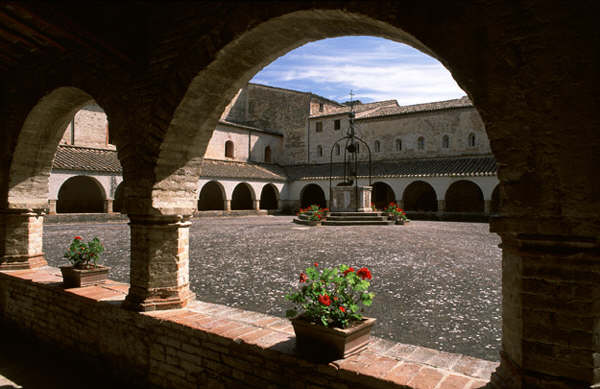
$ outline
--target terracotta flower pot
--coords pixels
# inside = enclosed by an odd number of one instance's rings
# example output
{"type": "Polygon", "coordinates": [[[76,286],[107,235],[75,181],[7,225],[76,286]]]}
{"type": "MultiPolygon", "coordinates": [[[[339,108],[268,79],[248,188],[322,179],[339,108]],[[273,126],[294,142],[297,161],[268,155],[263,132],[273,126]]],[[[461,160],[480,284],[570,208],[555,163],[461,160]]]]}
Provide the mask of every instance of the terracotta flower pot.
{"type": "Polygon", "coordinates": [[[345,329],[333,327],[326,327],[322,325],[311,322],[300,316],[291,320],[296,336],[296,348],[299,353],[304,356],[313,359],[327,361],[346,358],[363,350],[368,345],[370,337],[370,332],[376,320],[375,318],[364,318],[350,327],[345,329]]]}
{"type": "Polygon", "coordinates": [[[72,266],[64,266],[60,267],[63,277],[63,283],[65,288],[71,288],[88,286],[103,283],[107,280],[110,267],[96,265],[95,267],[88,269],[79,269],[72,266]]]}

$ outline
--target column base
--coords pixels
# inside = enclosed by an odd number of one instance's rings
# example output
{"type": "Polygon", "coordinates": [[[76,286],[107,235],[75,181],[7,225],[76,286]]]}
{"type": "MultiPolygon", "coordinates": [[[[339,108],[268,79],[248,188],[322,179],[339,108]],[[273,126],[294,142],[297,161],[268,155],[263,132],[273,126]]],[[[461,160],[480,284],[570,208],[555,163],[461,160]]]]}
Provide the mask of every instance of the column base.
{"type": "Polygon", "coordinates": [[[28,256],[7,256],[1,259],[0,260],[0,271],[21,270],[32,269],[42,267],[48,265],[43,253],[38,255],[28,256]]]}
{"type": "Polygon", "coordinates": [[[156,290],[152,291],[152,295],[146,296],[141,296],[135,293],[135,290],[131,287],[128,295],[122,304],[122,308],[133,311],[142,312],[176,309],[187,307],[188,303],[195,299],[195,294],[189,290],[187,285],[183,290],[174,293],[170,290],[156,290]]]}

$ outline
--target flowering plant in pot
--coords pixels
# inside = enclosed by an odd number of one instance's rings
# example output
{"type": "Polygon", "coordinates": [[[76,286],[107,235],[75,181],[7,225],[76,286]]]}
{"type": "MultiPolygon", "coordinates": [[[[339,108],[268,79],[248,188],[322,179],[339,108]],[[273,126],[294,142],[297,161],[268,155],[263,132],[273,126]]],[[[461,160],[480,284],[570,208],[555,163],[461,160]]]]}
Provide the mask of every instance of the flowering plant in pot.
{"type": "Polygon", "coordinates": [[[386,207],[387,208],[383,211],[387,213],[399,224],[403,224],[409,221],[404,210],[397,205],[396,203],[392,202],[386,207]]]}
{"type": "Polygon", "coordinates": [[[329,209],[327,208],[322,208],[318,205],[313,204],[308,207],[304,208],[300,208],[298,215],[302,215],[304,219],[309,221],[318,222],[322,220],[326,216],[329,209]]]}
{"type": "Polygon", "coordinates": [[[332,268],[321,268],[315,263],[299,275],[299,290],[285,295],[286,299],[294,303],[296,307],[287,311],[285,316],[291,319],[296,334],[297,346],[298,351],[309,356],[330,359],[344,358],[359,352],[367,346],[369,339],[369,333],[376,319],[363,317],[361,305],[367,307],[371,305],[375,294],[368,291],[372,277],[370,270],[365,267],[358,269],[344,265],[332,268]]]}
{"type": "Polygon", "coordinates": [[[64,255],[71,264],[70,266],[64,266],[60,267],[63,276],[63,280],[65,287],[80,287],[105,282],[110,268],[97,264],[100,254],[104,251],[104,247],[97,237],[85,244],[80,236],[75,236],[64,255]]]}

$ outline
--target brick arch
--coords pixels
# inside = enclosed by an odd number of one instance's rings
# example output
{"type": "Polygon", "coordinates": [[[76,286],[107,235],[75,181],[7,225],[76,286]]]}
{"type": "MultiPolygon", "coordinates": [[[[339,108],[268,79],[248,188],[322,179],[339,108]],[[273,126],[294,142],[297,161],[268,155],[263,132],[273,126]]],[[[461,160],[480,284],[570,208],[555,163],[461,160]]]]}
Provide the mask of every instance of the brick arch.
{"type": "Polygon", "coordinates": [[[198,203],[198,210],[223,210],[225,205],[225,190],[223,186],[220,182],[216,181],[210,181],[204,184],[200,192],[198,203]]]}
{"type": "Polygon", "coordinates": [[[100,213],[104,212],[104,201],[106,198],[106,193],[101,183],[95,178],[91,176],[81,175],[69,178],[62,184],[58,194],[57,209],[57,213],[100,213]]]}
{"type": "Polygon", "coordinates": [[[8,208],[43,208],[47,207],[48,191],[48,179],[56,150],[65,129],[75,113],[84,106],[95,101],[91,96],[82,90],[74,87],[59,87],[40,99],[27,116],[20,132],[9,170],[8,197],[8,208]]]}
{"type": "MultiPolygon", "coordinates": [[[[291,12],[269,19],[244,33],[221,49],[213,62],[200,71],[191,81],[170,122],[160,149],[155,169],[156,183],[153,188],[152,205],[160,212],[164,213],[174,209],[191,208],[195,197],[191,190],[184,194],[180,189],[182,185],[173,185],[174,182],[189,182],[188,188],[194,188],[191,184],[199,174],[201,160],[213,131],[223,110],[237,92],[241,88],[262,68],[280,56],[308,42],[331,37],[350,35],[370,35],[384,37],[408,44],[432,56],[433,52],[413,36],[399,28],[371,17],[337,9],[339,10],[304,10],[291,12]],[[177,192],[170,196],[168,192],[177,192]]],[[[379,17],[388,17],[382,12],[379,17]]]]}

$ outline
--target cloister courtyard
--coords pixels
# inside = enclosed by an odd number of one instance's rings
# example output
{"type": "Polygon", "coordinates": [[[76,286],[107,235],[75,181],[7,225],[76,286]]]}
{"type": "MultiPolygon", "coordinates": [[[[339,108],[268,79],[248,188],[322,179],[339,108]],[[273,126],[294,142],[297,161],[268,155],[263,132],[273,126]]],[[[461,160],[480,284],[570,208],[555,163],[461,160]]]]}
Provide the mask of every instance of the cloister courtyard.
{"type": "MultiPolygon", "coordinates": [[[[283,317],[290,306],[283,296],[297,285],[298,274],[315,261],[322,266],[333,266],[342,263],[371,269],[373,274],[372,289],[376,294],[375,300],[367,315],[378,318],[373,335],[399,342],[418,345],[446,351],[465,354],[493,361],[499,360],[501,333],[501,262],[500,237],[489,232],[489,224],[479,223],[414,221],[405,226],[307,227],[294,224],[289,216],[249,216],[245,217],[205,217],[194,219],[190,234],[190,282],[197,299],[283,317]]],[[[63,253],[74,236],[80,234],[86,241],[97,235],[106,246],[101,263],[111,267],[110,278],[118,281],[129,282],[129,226],[124,223],[88,223],[84,224],[46,224],[44,228],[44,249],[49,266],[66,265],[63,253]]]]}

